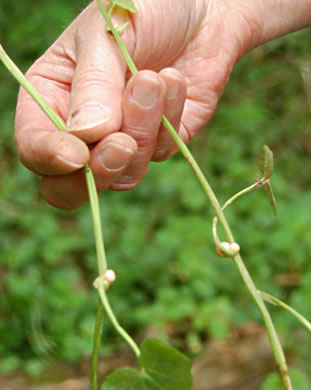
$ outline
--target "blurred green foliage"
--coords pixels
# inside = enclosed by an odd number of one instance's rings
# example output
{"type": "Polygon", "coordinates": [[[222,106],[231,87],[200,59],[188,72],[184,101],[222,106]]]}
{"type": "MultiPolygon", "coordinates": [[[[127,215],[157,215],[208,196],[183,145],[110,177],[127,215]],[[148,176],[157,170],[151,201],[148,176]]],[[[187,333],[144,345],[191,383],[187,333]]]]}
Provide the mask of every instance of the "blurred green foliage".
{"type": "MultiPolygon", "coordinates": [[[[306,30],[273,42],[252,52],[237,65],[214,117],[193,143],[192,148],[221,202],[253,182],[262,145],[267,143],[274,153],[275,167],[272,182],[277,200],[278,218],[274,218],[263,190],[257,190],[234,204],[227,212],[244,259],[258,287],[284,300],[310,319],[311,271],[310,159],[311,151],[310,120],[311,116],[301,76],[297,64],[311,58],[311,31],[306,30]]],[[[100,196],[109,267],[116,271],[118,277],[109,295],[120,322],[134,335],[151,326],[156,328],[159,335],[190,354],[197,354],[206,339],[227,337],[233,327],[247,321],[261,321],[260,316],[248,294],[233,263],[216,256],[211,233],[212,211],[190,169],[179,155],[167,162],[152,165],[146,178],[138,188],[126,193],[106,192],[100,196]]],[[[13,126],[17,85],[4,68],[0,65],[0,232],[0,372],[5,373],[23,367],[31,373],[38,373],[43,365],[54,359],[77,362],[90,355],[97,299],[92,283],[96,276],[96,263],[91,219],[88,205],[74,212],[63,212],[47,205],[39,193],[39,180],[19,163],[14,143],[13,126]]],[[[30,1],[2,0],[0,4],[0,41],[14,60],[24,71],[47,48],[86,3],[78,0],[30,1]]],[[[311,375],[310,356],[311,338],[289,314],[271,306],[273,317],[287,349],[293,352],[295,365],[307,375],[311,375]]],[[[104,330],[103,353],[110,354],[121,342],[106,320],[104,330]]]]}

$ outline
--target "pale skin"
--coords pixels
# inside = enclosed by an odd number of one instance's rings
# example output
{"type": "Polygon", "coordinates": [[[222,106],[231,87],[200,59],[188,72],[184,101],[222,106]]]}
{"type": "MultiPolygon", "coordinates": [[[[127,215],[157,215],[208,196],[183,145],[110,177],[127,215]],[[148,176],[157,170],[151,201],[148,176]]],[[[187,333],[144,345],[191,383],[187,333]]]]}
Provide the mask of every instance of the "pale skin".
{"type": "MultiPolygon", "coordinates": [[[[95,2],[91,3],[73,22],[45,54],[34,63],[27,73],[27,77],[67,124],[68,133],[58,132],[23,89],[19,94],[16,116],[16,140],[19,156],[24,165],[42,177],[41,190],[48,202],[56,207],[69,210],[85,204],[88,198],[82,167],[89,162],[95,177],[98,193],[107,189],[118,190],[128,190],[138,185],[146,174],[150,161],[162,161],[174,154],[177,149],[170,136],[161,124],[162,113],[167,116],[183,140],[188,143],[209,120],[229,79],[233,67],[241,57],[254,47],[282,35],[311,25],[311,0],[134,0],[139,13],[121,36],[140,72],[131,77],[116,44],[110,35],[105,32],[105,22],[95,2]]],[[[114,23],[122,24],[128,15],[118,14],[114,16],[114,23]]]]}

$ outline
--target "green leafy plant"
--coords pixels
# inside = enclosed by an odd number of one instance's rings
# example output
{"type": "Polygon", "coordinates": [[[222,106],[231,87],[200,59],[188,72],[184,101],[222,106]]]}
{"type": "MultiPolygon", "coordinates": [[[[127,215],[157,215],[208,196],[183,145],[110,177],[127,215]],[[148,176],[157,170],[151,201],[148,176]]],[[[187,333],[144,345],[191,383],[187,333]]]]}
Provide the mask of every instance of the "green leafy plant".
{"type": "Polygon", "coordinates": [[[141,353],[139,360],[141,370],[127,368],[123,368],[116,370],[111,374],[107,376],[101,389],[106,390],[118,389],[125,390],[135,389],[136,390],[142,390],[146,389],[155,390],[160,388],[164,390],[191,390],[193,386],[191,372],[191,360],[173,348],[167,345],[152,339],[146,339],[141,346],[141,353]]]}
{"type": "MultiPolygon", "coordinates": [[[[175,367],[186,365],[190,371],[189,363],[185,357],[177,352],[161,346],[154,341],[148,340],[143,344],[140,351],[136,345],[118,323],[110,307],[105,291],[105,281],[107,284],[107,269],[104,249],[102,241],[101,225],[98,202],[91,171],[86,166],[85,174],[88,185],[94,225],[98,258],[99,277],[96,284],[103,303],[107,312],[115,327],[119,332],[130,344],[139,360],[141,366],[149,375],[142,374],[145,372],[122,370],[108,376],[103,388],[106,389],[113,388],[127,389],[124,385],[124,378],[132,377],[141,387],[147,383],[150,389],[164,386],[157,375],[151,374],[149,363],[153,361],[157,368],[156,373],[166,373],[166,378],[170,385],[170,379],[167,373],[167,364],[161,364],[161,357],[179,361],[175,367]]],[[[250,192],[245,190],[231,198],[221,207],[199,167],[187,148],[180,139],[165,117],[163,117],[163,121],[193,169],[216,212],[217,217],[214,227],[214,234],[216,246],[220,249],[221,253],[234,259],[248,287],[264,317],[277,362],[281,371],[286,390],[291,388],[290,379],[286,373],[287,365],[270,317],[261,298],[252,282],[239,254],[239,247],[235,242],[223,212],[224,209],[243,193],[250,192]],[[217,219],[221,222],[228,240],[225,246],[218,238],[216,230],[217,219]]],[[[263,185],[268,194],[272,208],[276,211],[274,198],[270,182],[273,166],[272,152],[265,146],[263,150],[260,167],[263,178],[255,182],[251,189],[263,185]]],[[[8,59],[2,50],[1,58],[23,86],[33,97],[50,118],[61,130],[65,131],[65,126],[41,99],[21,74],[8,59]]],[[[97,318],[92,365],[92,389],[97,389],[97,380],[96,376],[99,345],[101,335],[103,311],[103,306],[99,305],[97,318]]],[[[137,71],[123,45],[118,33],[112,24],[109,15],[100,1],[97,1],[105,17],[106,21],[133,73],[137,71]]],[[[127,8],[134,5],[130,2],[113,2],[112,6],[117,5],[133,12],[133,9],[127,8]]],[[[187,376],[184,382],[178,384],[179,388],[183,389],[191,388],[191,382],[187,376]]],[[[172,389],[174,387],[166,387],[172,389]]]]}

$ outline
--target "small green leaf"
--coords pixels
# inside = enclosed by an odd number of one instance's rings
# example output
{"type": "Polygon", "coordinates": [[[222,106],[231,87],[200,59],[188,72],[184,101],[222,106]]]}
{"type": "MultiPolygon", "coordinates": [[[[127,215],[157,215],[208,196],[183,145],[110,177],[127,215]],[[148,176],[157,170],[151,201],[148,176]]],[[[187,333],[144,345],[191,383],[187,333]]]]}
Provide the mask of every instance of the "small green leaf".
{"type": "Polygon", "coordinates": [[[191,372],[191,363],[190,359],[177,350],[167,345],[152,339],[146,339],[141,346],[141,356],[139,360],[141,365],[142,371],[130,368],[124,368],[118,369],[106,377],[102,386],[101,390],[188,390],[192,390],[193,382],[191,372]]]}
{"type": "Polygon", "coordinates": [[[271,177],[273,170],[273,154],[269,147],[266,145],[264,145],[262,149],[262,151],[259,163],[259,169],[262,174],[263,174],[264,178],[268,179],[271,177]]]}
{"type": "Polygon", "coordinates": [[[264,184],[264,189],[268,196],[270,204],[272,208],[275,215],[277,215],[276,204],[275,196],[274,195],[270,181],[268,181],[268,182],[264,184]]]}
{"type": "Polygon", "coordinates": [[[135,7],[133,0],[109,0],[109,1],[113,6],[117,6],[124,9],[128,10],[129,12],[136,13],[138,12],[136,8],[135,7]]]}
{"type": "Polygon", "coordinates": [[[165,344],[153,339],[146,339],[141,346],[141,354],[140,361],[141,365],[158,386],[159,389],[164,390],[191,390],[193,382],[191,372],[191,360],[179,351],[165,344]]]}
{"type": "Polygon", "coordinates": [[[130,368],[121,368],[116,370],[111,374],[106,377],[104,382],[100,390],[134,390],[132,389],[139,390],[159,390],[159,387],[154,385],[147,375],[140,371],[136,369],[130,368]]]}

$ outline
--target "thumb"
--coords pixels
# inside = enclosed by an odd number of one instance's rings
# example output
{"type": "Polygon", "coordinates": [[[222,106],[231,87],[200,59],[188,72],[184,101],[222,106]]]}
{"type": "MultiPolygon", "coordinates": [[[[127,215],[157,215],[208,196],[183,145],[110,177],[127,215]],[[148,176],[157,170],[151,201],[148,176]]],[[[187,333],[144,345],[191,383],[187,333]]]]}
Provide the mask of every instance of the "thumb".
{"type": "Polygon", "coordinates": [[[81,16],[80,23],[77,24],[75,42],[76,67],[73,76],[71,90],[70,105],[67,126],[69,131],[83,140],[87,143],[93,143],[103,138],[107,135],[120,129],[122,121],[122,99],[125,82],[126,65],[113,38],[105,31],[105,21],[97,8],[89,7],[81,16]]]}

